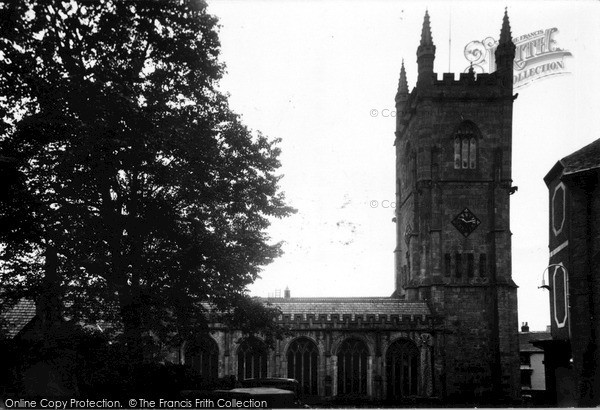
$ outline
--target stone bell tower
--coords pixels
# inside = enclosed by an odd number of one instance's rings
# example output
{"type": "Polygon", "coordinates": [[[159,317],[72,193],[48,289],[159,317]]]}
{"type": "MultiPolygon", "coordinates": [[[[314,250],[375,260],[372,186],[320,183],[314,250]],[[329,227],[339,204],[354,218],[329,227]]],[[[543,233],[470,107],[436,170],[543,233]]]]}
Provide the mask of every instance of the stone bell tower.
{"type": "Polygon", "coordinates": [[[518,328],[516,287],[511,276],[510,195],[517,189],[512,186],[511,171],[514,45],[512,41],[508,16],[504,15],[496,54],[497,72],[476,75],[472,69],[455,79],[454,73],[444,73],[440,80],[433,70],[436,48],[433,42],[429,15],[426,11],[417,53],[417,86],[409,93],[406,71],[403,62],[396,99],[397,120],[395,136],[396,162],[397,243],[395,251],[396,269],[396,297],[427,302],[441,324],[434,349],[434,385],[437,394],[449,398],[486,401],[517,398],[519,390],[518,328]]]}

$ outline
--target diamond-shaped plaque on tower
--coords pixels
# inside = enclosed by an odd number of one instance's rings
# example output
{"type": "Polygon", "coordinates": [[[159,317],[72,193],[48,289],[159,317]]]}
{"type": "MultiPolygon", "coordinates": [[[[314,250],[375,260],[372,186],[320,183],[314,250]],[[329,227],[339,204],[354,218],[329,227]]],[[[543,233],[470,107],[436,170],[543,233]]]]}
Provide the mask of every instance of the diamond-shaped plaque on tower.
{"type": "Polygon", "coordinates": [[[464,208],[451,222],[458,231],[466,238],[479,226],[481,222],[468,208],[464,208]]]}

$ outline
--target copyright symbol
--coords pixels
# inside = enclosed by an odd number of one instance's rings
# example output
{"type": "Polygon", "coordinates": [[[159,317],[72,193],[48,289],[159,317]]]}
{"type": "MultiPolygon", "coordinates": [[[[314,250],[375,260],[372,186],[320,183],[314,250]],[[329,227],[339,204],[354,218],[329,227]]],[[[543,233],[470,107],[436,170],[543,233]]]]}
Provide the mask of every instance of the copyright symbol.
{"type": "Polygon", "coordinates": [[[370,111],[370,115],[373,117],[377,117],[379,112],[378,111],[377,109],[371,109],[370,111]]]}
{"type": "Polygon", "coordinates": [[[371,200],[370,203],[371,208],[376,208],[378,205],[378,201],[376,200],[371,200]]]}
{"type": "Polygon", "coordinates": [[[134,399],[130,399],[129,402],[129,407],[134,408],[137,406],[137,401],[134,399]]]}

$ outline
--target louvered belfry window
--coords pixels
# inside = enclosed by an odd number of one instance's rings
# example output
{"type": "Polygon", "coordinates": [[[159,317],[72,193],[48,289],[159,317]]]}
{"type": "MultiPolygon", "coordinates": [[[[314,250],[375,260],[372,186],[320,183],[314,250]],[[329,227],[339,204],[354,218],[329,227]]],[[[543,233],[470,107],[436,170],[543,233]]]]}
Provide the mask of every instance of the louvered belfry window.
{"type": "Polygon", "coordinates": [[[477,165],[477,139],[478,131],[475,125],[471,122],[465,121],[458,128],[454,136],[454,169],[475,169],[477,165]]]}

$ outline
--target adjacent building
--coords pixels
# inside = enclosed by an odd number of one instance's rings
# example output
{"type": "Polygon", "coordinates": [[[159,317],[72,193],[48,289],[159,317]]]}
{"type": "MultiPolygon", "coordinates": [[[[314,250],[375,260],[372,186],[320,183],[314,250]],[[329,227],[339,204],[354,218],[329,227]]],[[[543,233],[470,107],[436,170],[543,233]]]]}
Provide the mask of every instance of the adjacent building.
{"type": "Polygon", "coordinates": [[[521,381],[521,394],[523,399],[531,403],[547,403],[548,401],[546,388],[545,361],[543,349],[534,345],[535,342],[549,340],[551,339],[551,333],[549,328],[545,331],[530,331],[527,322],[524,322],[519,333],[520,348],[519,346],[521,381]]]}
{"type": "Polygon", "coordinates": [[[600,187],[598,183],[600,174],[600,138],[557,162],[544,179],[549,191],[549,243],[550,257],[545,286],[550,292],[551,323],[552,341],[536,343],[546,352],[547,383],[558,405],[600,406],[600,377],[595,370],[600,368],[600,357],[597,345],[600,335],[600,279],[598,275],[600,268],[600,187]]]}

